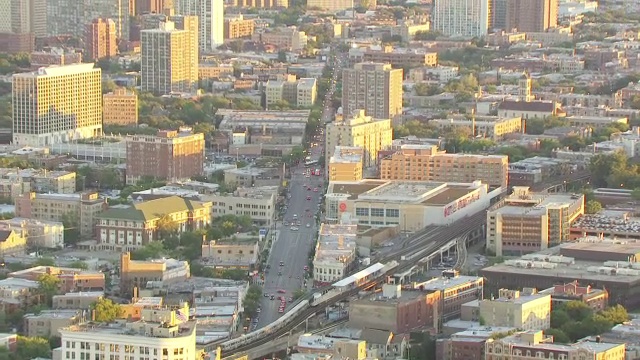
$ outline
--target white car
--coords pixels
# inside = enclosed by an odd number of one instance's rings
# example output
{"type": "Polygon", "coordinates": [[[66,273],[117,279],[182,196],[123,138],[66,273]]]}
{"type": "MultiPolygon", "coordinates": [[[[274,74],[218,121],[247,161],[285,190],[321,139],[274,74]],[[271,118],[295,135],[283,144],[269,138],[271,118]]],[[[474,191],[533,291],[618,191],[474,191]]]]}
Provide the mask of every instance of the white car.
{"type": "Polygon", "coordinates": [[[297,227],[291,227],[290,230],[293,231],[297,231],[300,229],[297,227]]]}
{"type": "Polygon", "coordinates": [[[311,226],[311,224],[307,223],[306,226],[308,228],[312,227],[311,226]]]}

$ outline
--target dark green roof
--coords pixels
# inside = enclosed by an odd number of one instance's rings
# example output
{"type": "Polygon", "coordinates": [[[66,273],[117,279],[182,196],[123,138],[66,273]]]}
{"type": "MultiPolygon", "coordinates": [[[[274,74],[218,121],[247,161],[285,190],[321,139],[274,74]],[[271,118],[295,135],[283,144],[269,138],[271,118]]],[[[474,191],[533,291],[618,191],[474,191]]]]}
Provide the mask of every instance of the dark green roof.
{"type": "Polygon", "coordinates": [[[111,208],[104,212],[98,215],[98,218],[111,219],[134,220],[144,220],[146,221],[160,218],[165,215],[178,212],[187,211],[191,211],[205,208],[205,203],[186,199],[176,196],[167,197],[143,202],[134,205],[128,208],[111,208]]]}

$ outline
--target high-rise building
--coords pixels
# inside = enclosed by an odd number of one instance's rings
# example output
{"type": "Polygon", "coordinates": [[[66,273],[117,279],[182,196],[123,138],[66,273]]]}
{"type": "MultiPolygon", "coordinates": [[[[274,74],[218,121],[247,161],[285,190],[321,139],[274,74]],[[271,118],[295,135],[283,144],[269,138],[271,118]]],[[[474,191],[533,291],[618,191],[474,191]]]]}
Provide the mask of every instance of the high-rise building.
{"type": "Polygon", "coordinates": [[[75,139],[93,138],[102,135],[102,103],[101,70],[91,63],[42,68],[34,72],[14,74],[12,87],[13,99],[13,142],[20,146],[47,146],[75,139]]]}
{"type": "Polygon", "coordinates": [[[172,0],[129,0],[134,2],[134,15],[142,15],[147,14],[160,13],[164,10],[168,8],[172,8],[172,0]]]}
{"type": "MultiPolygon", "coordinates": [[[[150,29],[141,31],[141,90],[162,95],[174,92],[185,93],[195,93],[197,88],[198,74],[197,70],[198,66],[197,46],[193,41],[197,42],[197,37],[191,30],[180,30],[173,21],[160,22],[157,29],[150,29]]],[[[197,23],[197,17],[188,17],[194,19],[197,23]]]]}
{"type": "Polygon", "coordinates": [[[402,86],[403,80],[403,69],[393,69],[390,64],[374,63],[360,63],[355,65],[353,69],[345,69],[343,72],[343,86],[342,99],[343,113],[345,117],[353,116],[355,111],[359,109],[363,109],[366,115],[374,118],[383,119],[389,119],[402,113],[403,90],[402,86]]]}
{"type": "Polygon", "coordinates": [[[86,49],[85,58],[91,61],[95,61],[116,56],[117,52],[116,27],[115,23],[112,19],[98,18],[86,26],[86,32],[85,41],[86,49]]]}
{"type": "Polygon", "coordinates": [[[224,7],[223,0],[175,0],[175,8],[178,13],[184,15],[198,16],[199,20],[199,45],[201,51],[209,51],[224,43],[224,7]]]}
{"type": "Polygon", "coordinates": [[[434,0],[434,4],[432,14],[433,29],[438,31],[448,36],[480,37],[486,35],[489,27],[490,11],[490,7],[489,0],[434,0]]]}
{"type": "Polygon", "coordinates": [[[490,17],[490,30],[500,29],[507,30],[506,22],[507,10],[507,0],[490,0],[490,10],[491,8],[490,17]]]}
{"type": "Polygon", "coordinates": [[[112,19],[115,23],[116,29],[116,36],[121,40],[129,41],[129,0],[48,0],[47,5],[47,36],[68,35],[80,38],[84,37],[86,25],[90,23],[95,19],[100,17],[112,19]]]}
{"type": "Polygon", "coordinates": [[[506,0],[506,16],[505,25],[507,30],[517,29],[522,32],[543,32],[551,28],[557,27],[558,13],[558,0],[506,0]]]}
{"type": "Polygon", "coordinates": [[[31,24],[32,5],[30,0],[4,0],[0,2],[0,52],[16,53],[17,52],[29,52],[33,51],[34,43],[34,37],[31,24]]]}
{"type": "Polygon", "coordinates": [[[363,149],[363,165],[366,167],[375,166],[379,151],[390,148],[392,141],[392,132],[391,121],[389,118],[383,119],[377,119],[370,116],[365,116],[364,110],[358,110],[353,112],[351,117],[346,117],[342,120],[327,124],[325,138],[326,136],[325,157],[328,160],[333,154],[334,148],[338,146],[359,147],[363,149]]]}
{"type": "Polygon", "coordinates": [[[203,174],[205,140],[202,133],[194,134],[188,129],[182,129],[178,131],[160,131],[157,136],[148,136],[140,135],[132,136],[127,139],[127,172],[126,181],[130,184],[135,184],[143,177],[151,177],[171,181],[178,181],[188,179],[194,176],[203,174]]]}

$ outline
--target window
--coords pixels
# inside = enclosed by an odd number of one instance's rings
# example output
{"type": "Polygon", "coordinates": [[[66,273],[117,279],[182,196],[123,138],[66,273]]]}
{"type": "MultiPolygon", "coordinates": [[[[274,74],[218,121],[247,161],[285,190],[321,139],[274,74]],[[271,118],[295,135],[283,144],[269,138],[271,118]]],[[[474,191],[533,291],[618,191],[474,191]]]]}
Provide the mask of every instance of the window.
{"type": "Polygon", "coordinates": [[[369,216],[369,209],[367,208],[358,208],[360,207],[356,208],[356,216],[369,216]]]}
{"type": "Polygon", "coordinates": [[[394,217],[398,218],[399,216],[399,209],[386,209],[386,216],[389,217],[394,217]]]}
{"type": "Polygon", "coordinates": [[[384,217],[384,209],[378,208],[372,208],[371,211],[371,216],[374,217],[384,217]]]}

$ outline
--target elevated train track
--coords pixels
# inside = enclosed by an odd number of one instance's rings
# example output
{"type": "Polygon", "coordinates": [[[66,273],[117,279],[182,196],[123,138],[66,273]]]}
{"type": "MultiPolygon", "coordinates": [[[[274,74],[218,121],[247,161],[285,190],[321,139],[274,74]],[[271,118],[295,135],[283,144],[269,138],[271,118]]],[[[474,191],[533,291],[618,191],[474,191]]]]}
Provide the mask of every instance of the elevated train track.
{"type": "MultiPolygon", "coordinates": [[[[367,283],[349,290],[339,293],[335,296],[320,303],[310,304],[312,294],[308,296],[295,306],[286,314],[277,321],[263,328],[235,339],[213,342],[204,345],[205,351],[213,351],[220,346],[222,352],[221,357],[224,358],[236,354],[240,355],[257,346],[263,345],[286,334],[315,314],[323,312],[326,307],[345,300],[366,288],[379,285],[395,273],[405,271],[414,266],[415,259],[403,262],[402,258],[418,252],[422,254],[429,255],[436,253],[440,248],[453,240],[467,234],[481,226],[486,220],[486,211],[482,211],[476,214],[458,221],[447,226],[429,227],[415,234],[404,243],[404,247],[380,260],[385,263],[397,261],[399,265],[367,283]],[[275,324],[284,319],[287,319],[280,324],[275,324]]],[[[328,286],[317,291],[328,291],[332,286],[328,286]]]]}

